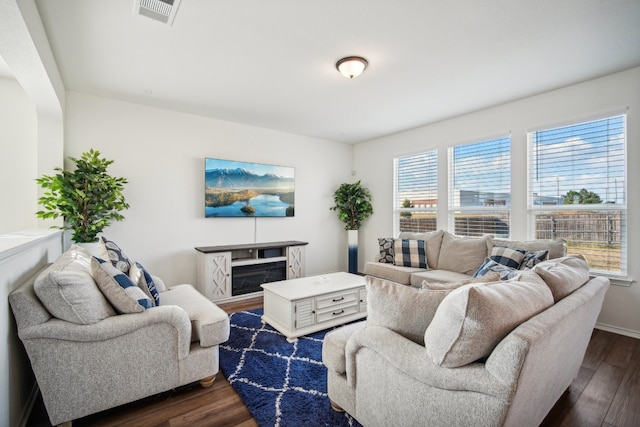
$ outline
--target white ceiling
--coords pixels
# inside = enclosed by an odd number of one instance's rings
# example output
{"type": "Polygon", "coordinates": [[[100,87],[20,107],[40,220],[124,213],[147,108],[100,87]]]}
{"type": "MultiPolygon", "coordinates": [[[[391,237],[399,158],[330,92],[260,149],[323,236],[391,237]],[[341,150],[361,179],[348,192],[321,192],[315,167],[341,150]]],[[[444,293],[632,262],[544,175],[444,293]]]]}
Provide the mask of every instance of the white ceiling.
{"type": "Polygon", "coordinates": [[[283,0],[182,0],[172,27],[132,13],[134,0],[35,0],[66,89],[102,95],[231,121],[336,141],[356,143],[640,65],[640,0],[634,0],[283,0]],[[364,55],[370,66],[360,77],[350,81],[336,72],[335,61],[347,55],[364,55]]]}

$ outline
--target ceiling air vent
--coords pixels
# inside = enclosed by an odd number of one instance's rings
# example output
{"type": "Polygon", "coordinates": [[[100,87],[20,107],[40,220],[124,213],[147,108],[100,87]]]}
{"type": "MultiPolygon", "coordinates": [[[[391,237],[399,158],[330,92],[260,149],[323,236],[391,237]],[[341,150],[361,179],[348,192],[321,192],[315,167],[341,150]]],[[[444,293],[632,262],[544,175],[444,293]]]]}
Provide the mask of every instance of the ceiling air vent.
{"type": "Polygon", "coordinates": [[[134,0],[134,14],[138,14],[150,18],[150,19],[164,23],[168,25],[172,25],[174,19],[181,1],[182,0],[134,0]]]}

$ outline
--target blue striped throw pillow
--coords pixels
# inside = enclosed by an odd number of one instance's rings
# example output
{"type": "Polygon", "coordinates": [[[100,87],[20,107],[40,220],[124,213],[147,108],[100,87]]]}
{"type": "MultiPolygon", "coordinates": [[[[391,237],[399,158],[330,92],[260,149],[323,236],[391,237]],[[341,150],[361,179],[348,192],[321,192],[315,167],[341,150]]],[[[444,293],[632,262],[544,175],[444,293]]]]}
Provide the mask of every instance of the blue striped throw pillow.
{"type": "Polygon", "coordinates": [[[394,264],[399,266],[423,268],[428,268],[426,254],[426,242],[422,240],[396,239],[394,242],[394,264]]]}
{"type": "Polygon", "coordinates": [[[92,275],[98,286],[108,300],[119,313],[133,313],[140,312],[153,307],[153,302],[128,276],[116,268],[111,263],[96,257],[92,257],[91,262],[92,275]]]}

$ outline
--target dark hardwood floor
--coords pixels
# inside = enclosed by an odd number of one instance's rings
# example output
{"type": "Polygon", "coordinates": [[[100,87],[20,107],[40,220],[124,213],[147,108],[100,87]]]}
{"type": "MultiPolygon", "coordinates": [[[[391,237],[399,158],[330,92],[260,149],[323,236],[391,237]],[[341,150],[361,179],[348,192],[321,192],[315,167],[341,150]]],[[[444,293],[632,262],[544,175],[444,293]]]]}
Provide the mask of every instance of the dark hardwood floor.
{"type": "MultiPolygon", "coordinates": [[[[569,392],[562,395],[541,426],[575,426],[640,427],[640,340],[599,330],[594,330],[582,367],[569,392]]],[[[108,426],[137,427],[234,426],[248,427],[257,425],[239,397],[220,372],[213,386],[205,390],[197,383],[74,421],[73,426],[104,427],[108,426]]],[[[51,427],[42,400],[37,400],[27,426],[40,427],[51,427]]],[[[228,313],[262,307],[262,297],[220,305],[228,313]]]]}

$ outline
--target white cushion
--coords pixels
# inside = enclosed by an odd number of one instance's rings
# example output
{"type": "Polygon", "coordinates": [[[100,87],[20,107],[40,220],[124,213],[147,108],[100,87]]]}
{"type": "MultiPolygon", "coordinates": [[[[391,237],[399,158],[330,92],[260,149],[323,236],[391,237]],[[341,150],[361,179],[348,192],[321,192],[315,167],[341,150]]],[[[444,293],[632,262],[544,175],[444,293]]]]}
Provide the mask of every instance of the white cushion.
{"type": "Polygon", "coordinates": [[[366,282],[367,292],[367,325],[380,326],[390,329],[406,338],[422,345],[424,344],[424,333],[434,316],[438,306],[450,291],[446,290],[421,290],[410,286],[399,284],[382,279],[367,276],[366,282]]]}
{"type": "Polygon", "coordinates": [[[34,291],[47,310],[55,317],[70,322],[80,324],[93,324],[116,314],[112,307],[98,288],[91,274],[90,261],[91,256],[87,250],[74,244],[70,249],[60,256],[52,265],[39,275],[34,284],[34,291]]]}
{"type": "Polygon", "coordinates": [[[458,237],[451,234],[445,231],[443,238],[438,261],[437,268],[441,270],[447,270],[472,276],[483,262],[488,253],[488,238],[480,238],[458,237]]]}
{"type": "Polygon", "coordinates": [[[570,256],[553,259],[537,264],[533,269],[546,283],[552,291],[555,302],[567,296],[586,283],[589,279],[589,272],[588,265],[585,259],[581,254],[574,256],[570,256]]]}
{"type": "Polygon", "coordinates": [[[536,282],[504,282],[503,281],[467,285],[453,291],[443,300],[425,334],[425,344],[428,355],[435,363],[443,367],[451,368],[463,366],[490,355],[496,345],[518,325],[554,304],[550,289],[546,285],[536,282]]]}
{"type": "Polygon", "coordinates": [[[192,286],[188,284],[183,284],[170,287],[167,291],[160,293],[161,306],[174,305],[178,306],[186,311],[192,324],[192,341],[200,341],[201,346],[206,347],[220,344],[224,342],[228,339],[230,331],[229,319],[227,313],[220,308],[201,294],[192,286]]]}

